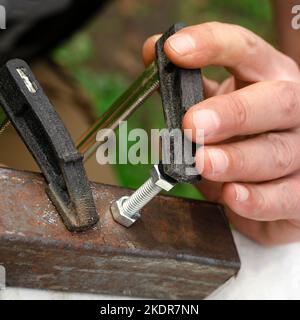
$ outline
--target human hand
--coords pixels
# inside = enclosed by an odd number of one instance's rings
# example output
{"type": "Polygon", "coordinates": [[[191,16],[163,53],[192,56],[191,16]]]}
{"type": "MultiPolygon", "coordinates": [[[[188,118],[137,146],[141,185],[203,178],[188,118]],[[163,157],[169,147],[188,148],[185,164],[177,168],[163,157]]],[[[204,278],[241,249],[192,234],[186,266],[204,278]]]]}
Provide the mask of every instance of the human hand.
{"type": "MultiPolygon", "coordinates": [[[[263,244],[274,244],[300,241],[300,73],[297,64],[255,34],[239,26],[213,22],[185,28],[168,39],[165,45],[165,51],[171,61],[182,68],[200,68],[210,65],[224,66],[233,75],[221,84],[204,78],[205,92],[208,99],[194,106],[186,113],[183,123],[183,129],[192,129],[192,139],[196,139],[197,129],[204,129],[205,147],[199,149],[196,158],[196,165],[205,180],[198,185],[201,191],[210,201],[218,201],[224,204],[226,213],[233,225],[240,231],[251,238],[263,244]],[[204,155],[204,165],[200,160],[204,155]]],[[[146,40],[143,51],[144,60],[146,65],[155,58],[154,45],[159,36],[154,36],[146,40]]]]}

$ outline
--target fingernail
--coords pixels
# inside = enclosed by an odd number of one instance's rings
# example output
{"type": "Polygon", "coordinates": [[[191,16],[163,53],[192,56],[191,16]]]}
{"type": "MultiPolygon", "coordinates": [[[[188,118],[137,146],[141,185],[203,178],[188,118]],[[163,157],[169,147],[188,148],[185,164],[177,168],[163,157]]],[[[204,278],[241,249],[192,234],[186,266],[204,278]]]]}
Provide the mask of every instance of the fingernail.
{"type": "Polygon", "coordinates": [[[243,185],[235,184],[236,200],[237,201],[242,202],[248,200],[249,196],[249,192],[247,188],[244,186],[243,185]]]}
{"type": "Polygon", "coordinates": [[[228,158],[226,154],[223,150],[219,149],[213,149],[211,148],[206,150],[208,154],[208,158],[209,157],[212,169],[212,174],[219,174],[223,173],[227,170],[229,162],[228,158]]]}
{"type": "Polygon", "coordinates": [[[185,55],[191,53],[195,48],[196,47],[193,38],[188,35],[175,35],[177,36],[173,36],[168,39],[168,43],[171,48],[180,55],[185,55]]]}
{"type": "Polygon", "coordinates": [[[193,123],[195,128],[202,129],[204,130],[204,136],[206,137],[212,135],[216,132],[220,125],[220,119],[218,115],[215,111],[207,109],[204,109],[196,111],[193,114],[193,123]]]}

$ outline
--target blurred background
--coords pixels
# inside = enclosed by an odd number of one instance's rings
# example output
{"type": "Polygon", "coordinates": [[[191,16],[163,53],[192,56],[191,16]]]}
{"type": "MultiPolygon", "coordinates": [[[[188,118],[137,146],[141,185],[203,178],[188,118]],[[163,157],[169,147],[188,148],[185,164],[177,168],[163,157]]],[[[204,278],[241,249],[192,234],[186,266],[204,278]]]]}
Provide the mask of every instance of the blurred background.
{"type": "MultiPolygon", "coordinates": [[[[183,21],[190,25],[208,21],[220,21],[238,24],[248,28],[274,44],[275,38],[271,4],[268,0],[187,0],[183,1],[175,0],[120,0],[109,3],[99,15],[69,41],[53,52],[54,59],[71,73],[90,98],[98,115],[102,114],[110,105],[144,69],[141,52],[143,43],[148,36],[165,31],[169,26],[175,22],[183,21]]],[[[129,129],[142,127],[148,130],[152,128],[164,128],[164,122],[160,99],[157,94],[138,110],[128,121],[129,129]]],[[[113,167],[118,184],[132,188],[138,188],[149,175],[150,165],[114,165],[113,167]]],[[[178,195],[186,197],[199,198],[199,194],[193,187],[186,185],[179,185],[172,193],[178,195]]],[[[210,67],[204,70],[204,74],[209,77],[221,81],[226,77],[226,70],[219,68],[210,67]]]]}
{"type": "MultiPolygon", "coordinates": [[[[117,0],[108,2],[78,31],[61,44],[40,57],[35,57],[31,62],[35,74],[71,132],[75,141],[94,120],[96,116],[101,115],[144,69],[141,52],[143,44],[147,37],[157,33],[162,33],[171,25],[176,22],[182,21],[190,25],[210,21],[219,21],[241,25],[253,31],[276,46],[276,34],[273,21],[272,6],[269,0],[187,0],[183,1],[175,0],[117,0]]],[[[137,188],[148,178],[151,165],[117,165],[103,167],[97,164],[93,163],[88,170],[90,179],[96,181],[119,185],[132,188],[137,188]]],[[[129,119],[128,129],[137,128],[143,128],[148,131],[152,128],[164,128],[164,121],[160,99],[157,93],[129,119]]],[[[7,154],[1,154],[0,161],[10,166],[25,169],[35,170],[34,164],[26,165],[32,160],[24,148],[20,152],[15,145],[22,147],[20,142],[10,139],[18,139],[12,131],[8,131],[6,139],[1,138],[0,147],[6,147],[7,154]],[[14,153],[13,159],[9,153],[14,153]]],[[[197,199],[201,196],[191,185],[178,185],[171,194],[197,199]]],[[[227,73],[223,68],[209,67],[204,70],[204,76],[220,81],[227,77],[227,73]]],[[[58,27],[58,23],[52,27],[52,33],[44,34],[37,28],[33,29],[36,39],[43,39],[47,44],[47,37],[51,38],[58,27]]],[[[22,50],[16,49],[14,53],[16,57],[22,50]]],[[[90,2],[86,1],[83,7],[88,6],[90,2]]]]}

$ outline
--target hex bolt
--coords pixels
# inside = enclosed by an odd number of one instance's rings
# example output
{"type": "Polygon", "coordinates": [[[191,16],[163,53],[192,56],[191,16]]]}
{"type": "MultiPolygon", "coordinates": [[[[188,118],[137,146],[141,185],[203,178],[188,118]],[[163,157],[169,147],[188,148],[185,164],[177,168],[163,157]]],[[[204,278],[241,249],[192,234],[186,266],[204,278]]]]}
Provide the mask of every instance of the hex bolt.
{"type": "Polygon", "coordinates": [[[115,221],[116,221],[124,226],[129,227],[138,220],[140,216],[139,211],[158,194],[163,190],[169,191],[175,186],[177,182],[171,178],[163,174],[162,165],[155,165],[151,172],[151,177],[137,190],[129,197],[127,196],[121,198],[112,204],[111,209],[112,214],[115,221]]]}
{"type": "Polygon", "coordinates": [[[123,203],[123,207],[124,213],[131,217],[135,215],[141,209],[158,194],[162,191],[162,188],[156,185],[152,177],[151,177],[135,192],[125,201],[123,203]]]}

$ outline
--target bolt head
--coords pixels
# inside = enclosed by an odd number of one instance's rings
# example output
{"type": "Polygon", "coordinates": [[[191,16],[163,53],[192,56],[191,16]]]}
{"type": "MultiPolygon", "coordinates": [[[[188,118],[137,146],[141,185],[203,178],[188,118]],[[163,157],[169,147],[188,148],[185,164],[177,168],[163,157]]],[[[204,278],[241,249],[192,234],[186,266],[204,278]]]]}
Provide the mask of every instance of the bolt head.
{"type": "Polygon", "coordinates": [[[161,172],[160,166],[155,164],[151,171],[151,176],[155,184],[165,191],[170,191],[176,184],[176,182],[172,182],[167,180],[166,179],[161,172]]]}
{"type": "Polygon", "coordinates": [[[133,224],[140,218],[140,214],[138,212],[132,217],[127,216],[123,209],[123,202],[130,198],[127,196],[125,196],[112,203],[111,207],[110,209],[114,220],[120,224],[126,227],[130,227],[133,224]]]}

